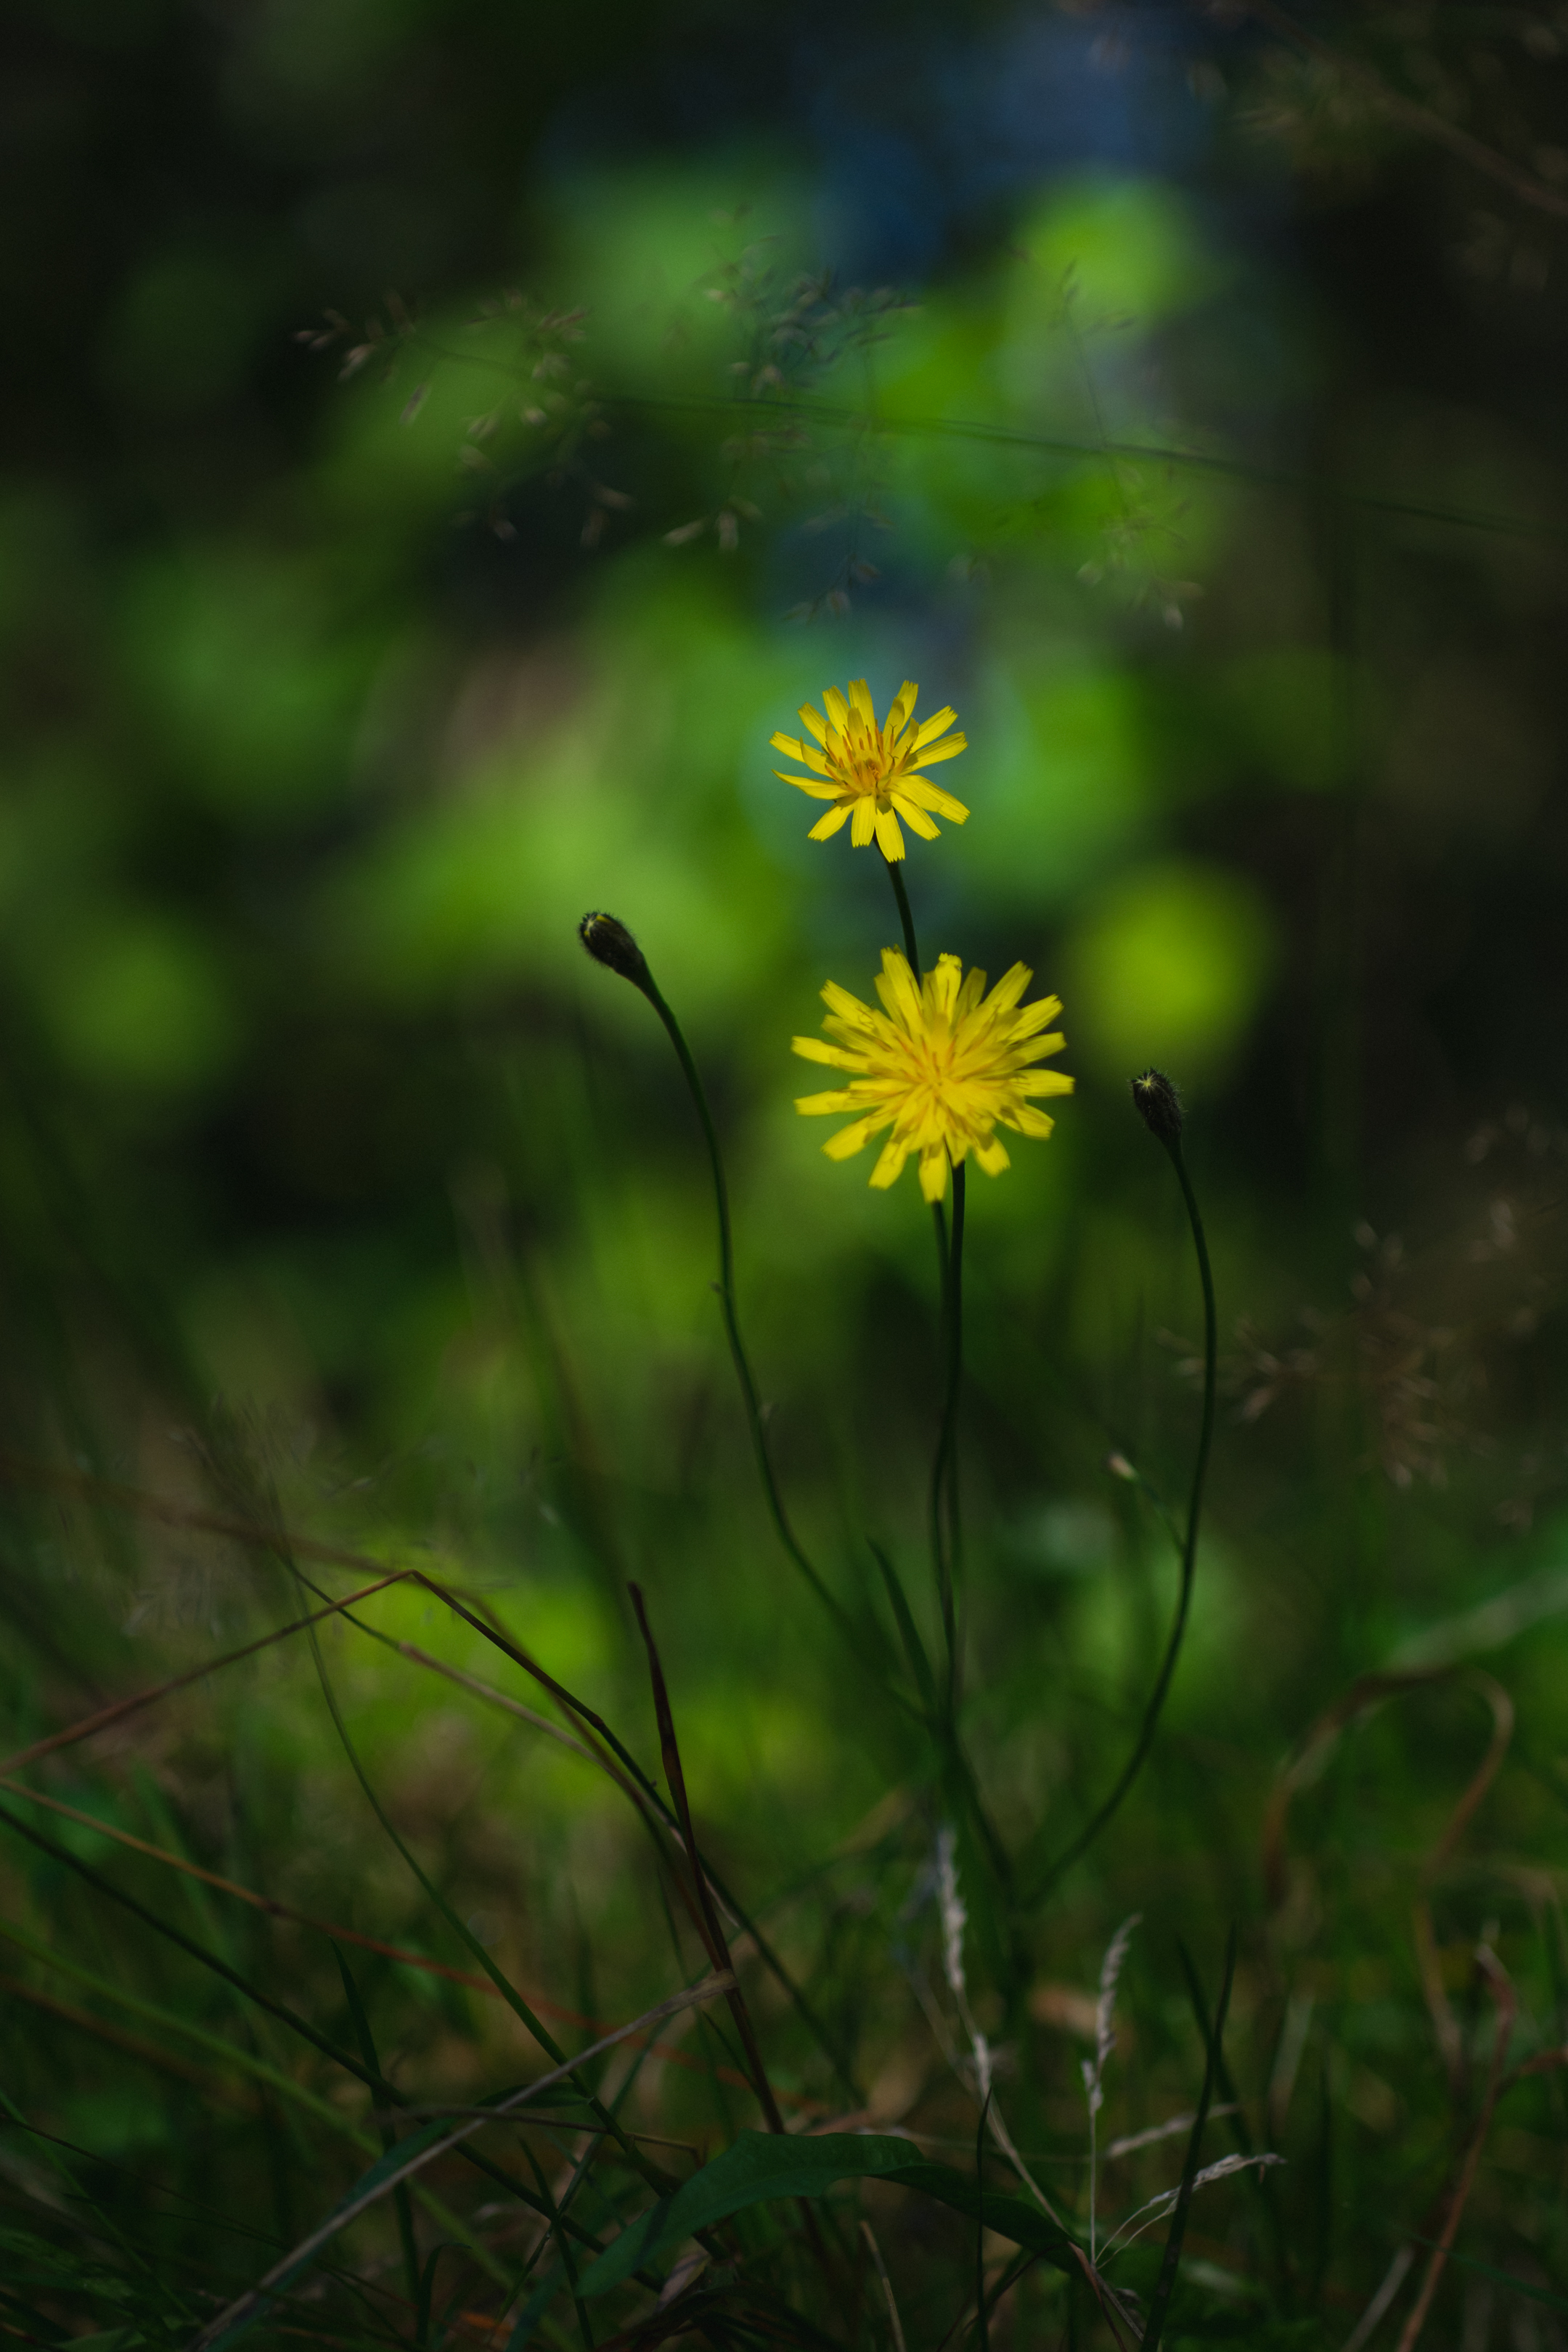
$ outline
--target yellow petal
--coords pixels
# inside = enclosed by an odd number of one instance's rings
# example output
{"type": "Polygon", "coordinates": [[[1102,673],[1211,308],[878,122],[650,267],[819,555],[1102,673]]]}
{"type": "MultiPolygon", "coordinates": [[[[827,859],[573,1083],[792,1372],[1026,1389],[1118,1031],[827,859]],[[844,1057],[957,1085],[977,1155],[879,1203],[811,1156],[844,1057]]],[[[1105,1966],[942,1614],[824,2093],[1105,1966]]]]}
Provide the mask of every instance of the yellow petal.
{"type": "Polygon", "coordinates": [[[804,1058],[853,1071],[860,1069],[864,1059],[814,1035],[794,1037],[791,1050],[804,1058]]]}
{"type": "Polygon", "coordinates": [[[824,703],[829,724],[841,734],[846,731],[848,722],[848,709],[843,695],[835,688],[825,689],[824,703]]]}
{"type": "MultiPolygon", "coordinates": [[[[987,1009],[994,1013],[1009,1012],[1017,1004],[1033,976],[1032,970],[1019,961],[1011,966],[998,982],[987,1009]]],[[[1042,1000],[1047,1008],[1047,1017],[1060,1008],[1056,1000],[1042,1000]]]]}
{"type": "Polygon", "coordinates": [[[921,1151],[919,1172],[921,1192],[928,1203],[934,1205],[942,1201],[947,1190],[948,1155],[944,1147],[938,1145],[921,1151]]]}
{"type": "Polygon", "coordinates": [[[925,975],[924,989],[931,1010],[946,1020],[951,1020],[957,997],[962,971],[961,959],[950,953],[940,954],[935,969],[925,975]]]}
{"type": "Polygon", "coordinates": [[[809,704],[799,709],[798,716],[819,744],[826,745],[826,727],[822,717],[814,707],[809,704]]]}
{"type": "Polygon", "coordinates": [[[871,1008],[834,982],[827,982],[820,992],[823,1000],[833,1012],[844,1019],[863,1026],[871,1024],[874,1018],[871,1008]]]}
{"type": "Polygon", "coordinates": [[[895,789],[891,796],[893,804],[918,836],[928,840],[939,838],[939,828],[923,811],[900,789],[895,789]]]}
{"type": "MultiPolygon", "coordinates": [[[[913,764],[916,768],[923,768],[959,755],[967,749],[966,738],[962,734],[921,751],[913,764]]],[[[922,728],[917,736],[917,743],[925,731],[922,728]]]]}
{"type": "Polygon", "coordinates": [[[956,720],[956,711],[950,706],[946,706],[924,721],[916,732],[915,740],[917,747],[922,747],[944,733],[956,720]]]}
{"type": "Polygon", "coordinates": [[[852,805],[848,801],[840,801],[809,830],[808,838],[816,841],[826,840],[833,836],[849,818],[852,805]]]}
{"type": "Polygon", "coordinates": [[[988,1143],[974,1147],[974,1157],[979,1167],[989,1176],[994,1177],[1011,1164],[1008,1153],[998,1138],[994,1137],[988,1143]]]}
{"type": "Polygon", "coordinates": [[[867,679],[850,681],[848,691],[850,705],[870,730],[877,731],[874,708],[867,679]]]}
{"type": "Polygon", "coordinates": [[[781,736],[775,736],[771,740],[773,745],[819,776],[829,777],[831,772],[827,761],[814,745],[781,736]]]}
{"type": "Polygon", "coordinates": [[[862,1118],[831,1137],[823,1148],[826,1155],[836,1160],[846,1159],[858,1153],[887,1120],[886,1115],[873,1115],[862,1118]]]}
{"type": "Polygon", "coordinates": [[[808,1116],[828,1115],[864,1111],[864,1106],[848,1089],[839,1089],[795,1099],[798,1113],[808,1116]]]}
{"type": "Polygon", "coordinates": [[[921,774],[911,773],[900,779],[897,789],[900,794],[956,824],[963,824],[969,813],[968,807],[921,774]]]}
{"type": "Polygon", "coordinates": [[[886,1190],[896,1181],[907,1160],[910,1147],[895,1134],[885,1146],[873,1170],[869,1181],[872,1187],[886,1190]]]}
{"type": "Polygon", "coordinates": [[[908,723],[914,708],[919,689],[914,682],[905,681],[891,704],[883,731],[884,743],[890,750],[908,723]]]}
{"type": "Polygon", "coordinates": [[[984,996],[985,977],[984,971],[973,967],[960,989],[955,1010],[955,1021],[964,1021],[975,1009],[984,996]]]}
{"type": "Polygon", "coordinates": [[[1075,1091],[1076,1081],[1072,1076],[1062,1072],[1044,1070],[1025,1072],[1014,1081],[1021,1094],[1027,1096],[1054,1096],[1069,1094],[1075,1091]]]}
{"type": "Polygon", "coordinates": [[[882,971],[876,982],[878,992],[888,1010],[909,1031],[918,1031],[921,1018],[921,997],[909,963],[901,950],[889,949],[882,952],[882,971]]]}
{"type": "Polygon", "coordinates": [[[857,847],[868,845],[871,841],[878,827],[878,814],[874,798],[868,795],[860,795],[853,803],[852,845],[857,847]]]}
{"type": "Polygon", "coordinates": [[[1007,1123],[1021,1134],[1041,1139],[1048,1137],[1053,1130],[1055,1122],[1050,1117],[1036,1110],[1031,1106],[1021,1104],[1013,1114],[1004,1114],[1007,1123]]]}
{"type": "Polygon", "coordinates": [[[810,797],[820,800],[837,799],[842,788],[834,782],[812,777],[798,777],[778,770],[774,773],[782,781],[804,792],[810,797]]]}
{"type": "MultiPolygon", "coordinates": [[[[889,808],[876,812],[875,827],[878,844],[886,858],[895,863],[905,857],[905,846],[902,834],[897,817],[889,808]]],[[[867,806],[873,805],[868,800],[867,806]]]]}

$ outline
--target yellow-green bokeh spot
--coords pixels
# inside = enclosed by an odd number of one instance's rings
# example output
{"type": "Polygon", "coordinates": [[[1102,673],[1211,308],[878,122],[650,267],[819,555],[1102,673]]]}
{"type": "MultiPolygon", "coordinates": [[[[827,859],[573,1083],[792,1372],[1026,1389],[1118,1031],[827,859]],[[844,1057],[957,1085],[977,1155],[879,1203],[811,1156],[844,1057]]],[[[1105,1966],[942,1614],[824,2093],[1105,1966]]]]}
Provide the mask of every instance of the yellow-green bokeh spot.
{"type": "Polygon", "coordinates": [[[594,368],[626,369],[627,386],[664,393],[734,388],[722,371],[730,357],[779,357],[746,321],[737,328],[730,302],[712,296],[747,289],[765,270],[773,290],[762,299],[763,316],[780,310],[792,282],[812,265],[808,192],[767,161],[750,155],[730,167],[677,171],[667,166],[593,174],[570,183],[552,236],[559,299],[591,314],[594,368]]]}
{"type": "Polygon", "coordinates": [[[646,1030],[646,1012],[632,992],[591,973],[576,929],[587,908],[606,906],[631,926],[689,1022],[720,1011],[730,1027],[736,996],[773,957],[789,913],[776,877],[734,795],[734,775],[744,760],[764,769],[768,710],[787,713],[795,675],[687,576],[662,572],[651,596],[609,599],[595,626],[583,633],[576,678],[558,698],[554,680],[519,668],[512,721],[475,750],[440,791],[410,804],[324,884],[319,907],[321,930],[364,987],[384,997],[414,1001],[526,976],[557,986],[589,983],[589,999],[609,1018],[646,1030]]]}
{"type": "Polygon", "coordinates": [[[1170,861],[1127,875],[1107,891],[1068,944],[1066,965],[1070,1034],[1082,1068],[1086,1060],[1105,1075],[1126,1075],[1152,1061],[1167,1066],[1181,1080],[1198,1081],[1218,1075],[1232,1062],[1258,1009],[1275,961],[1271,918],[1258,894],[1244,878],[1218,867],[1170,861]]]}
{"type": "Polygon", "coordinates": [[[1016,279],[1015,319],[1016,326],[1059,310],[1065,290],[1071,289],[1073,322],[1081,332],[1124,323],[1144,327],[1207,296],[1218,284],[1219,271],[1179,193],[1160,181],[1108,178],[1096,174],[1060,186],[1022,228],[1016,244],[1029,259],[1016,279]]]}
{"type": "Polygon", "coordinates": [[[1094,667],[1088,653],[1079,651],[1067,667],[1016,680],[997,673],[985,708],[984,782],[972,797],[984,822],[968,825],[954,849],[968,872],[998,897],[1049,904],[1082,884],[1085,874],[1108,864],[1142,813],[1148,796],[1148,769],[1134,688],[1124,676],[1094,667]]]}
{"type": "Polygon", "coordinates": [[[994,364],[1004,404],[1034,418],[1049,417],[1056,431],[1076,423],[1077,434],[1090,444],[1108,429],[1115,438],[1124,423],[1114,391],[1135,354],[1127,334],[1141,334],[1211,292],[1219,275],[1179,194],[1162,183],[1092,175],[1060,184],[1021,228],[1006,300],[1004,334],[994,364]]]}
{"type": "Polygon", "coordinates": [[[81,1075],[92,1080],[161,1090],[195,1087],[216,1073],[233,1048],[234,1024],[227,992],[214,959],[198,935],[169,918],[129,910],[102,913],[86,923],[49,961],[43,976],[45,1017],[65,1058],[81,1075]]]}
{"type": "Polygon", "coordinates": [[[167,745],[179,755],[185,788],[205,801],[254,822],[280,821],[341,790],[363,696],[377,647],[374,637],[348,621],[325,569],[261,548],[188,549],[174,559],[150,565],[133,583],[123,613],[122,650],[167,745]]]}

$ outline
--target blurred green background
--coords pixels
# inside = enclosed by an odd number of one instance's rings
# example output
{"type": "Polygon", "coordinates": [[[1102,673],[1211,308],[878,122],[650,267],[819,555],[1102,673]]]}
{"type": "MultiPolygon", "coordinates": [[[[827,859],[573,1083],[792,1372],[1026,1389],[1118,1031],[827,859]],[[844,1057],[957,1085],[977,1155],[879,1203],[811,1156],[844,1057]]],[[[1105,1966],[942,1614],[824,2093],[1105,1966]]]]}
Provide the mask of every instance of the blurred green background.
{"type": "MultiPolygon", "coordinates": [[[[879,1606],[868,1538],[902,1572],[924,1623],[924,1480],[941,1392],[930,1229],[911,1174],[889,1195],[797,1118],[790,1034],[816,1027],[829,977],[862,994],[897,934],[876,853],[805,839],[815,811],[775,779],[774,732],[829,683],[953,704],[971,745],[942,780],[971,822],[912,845],[907,877],[922,940],[1064,1001],[1077,1090],[1047,1143],[970,1190],[965,1736],[998,1825],[1035,1863],[1066,1843],[1113,1777],[1148,1695],[1175,1593],[1175,1567],[1113,1451],[1173,1499],[1184,1489],[1201,1313],[1179,1194],[1129,1107],[1127,1079],[1151,1061],[1183,1082],[1220,1293],[1224,1394],[1196,1609],[1154,1762],[1111,1832],[1018,1934],[980,1937],[1039,2125],[1068,2139],[1079,2095],[1060,1987],[1090,1988],[1115,1921],[1134,1907],[1151,1958],[1134,2127],[1195,2093],[1173,1940],[1244,1932],[1238,2095],[1321,2085],[1293,2158],[1291,2343],[1344,2336],[1474,2119],[1491,2013],[1468,1958],[1479,1937],[1518,1975],[1519,2057],[1568,2035],[1559,1910],[1568,1717],[1563,1407],[1568,500],[1563,401],[1567,16],[1547,9],[574,10],[495,0],[29,0],[6,34],[0,641],[0,1298],[7,1335],[0,1687],[26,1741],[283,1620],[295,1607],[267,1554],[130,1507],[110,1486],[404,1560],[489,1594],[526,1648],[610,1714],[650,1768],[656,1748],[625,1590],[635,1576],[660,1630],[699,1817],[842,2009],[866,2080],[937,2064],[910,1972],[933,1968],[931,1843],[945,1800],[897,1711],[870,1697],[777,1548],[756,1485],[713,1295],[715,1243],[700,1138],[666,1040],[575,940],[589,908],[636,931],[702,1064],[729,1158],[742,1310],[794,1515],[833,1589],[879,1606]],[[1355,1678],[1406,1661],[1486,1662],[1519,1712],[1504,1772],[1433,1928],[1469,2086],[1445,2074],[1409,1922],[1412,1878],[1486,1749],[1464,1682],[1438,1685],[1354,1736],[1355,1765],[1300,1799],[1302,1860],[1282,1901],[1259,1859],[1268,1788],[1355,1678]]],[[[579,2011],[618,2018],[669,1989],[652,1875],[608,1786],[335,1628],[325,1644],[363,1759],[479,1939],[579,2011]]],[[[50,1785],[89,1811],[362,1932],[461,1955],[378,1843],[301,1651],[163,1708],[50,1785]]],[[[108,2160],[96,2191],[156,2236],[153,2179],[203,2182],[237,2213],[268,2165],[279,2240],[327,2191],[142,2063],[9,1998],[6,2095],[108,2160]]],[[[1562,2342],[1562,2100],[1545,2074],[1513,2131],[1515,2173],[1475,2191],[1470,2284],[1444,2287],[1428,2340],[1562,2342]]],[[[430,2081],[477,2083],[493,2019],[376,1980],[430,2081]]],[[[6,1916],[87,1949],[91,1902],[17,1849],[6,1916]]],[[[479,1635],[389,1595],[372,1615],[497,1679],[479,1635]]],[[[68,2267],[28,2323],[111,2325],[68,2267]]],[[[330,2008],[331,1970],[286,1948],[267,1962],[330,2008]]],[[[953,2315],[917,2284],[910,2338],[935,2343],[953,2315]]],[[[110,1935],[100,1975],[165,1965],[110,1935]]],[[[779,2081],[834,2101],[803,2046],[779,2081]]]]}

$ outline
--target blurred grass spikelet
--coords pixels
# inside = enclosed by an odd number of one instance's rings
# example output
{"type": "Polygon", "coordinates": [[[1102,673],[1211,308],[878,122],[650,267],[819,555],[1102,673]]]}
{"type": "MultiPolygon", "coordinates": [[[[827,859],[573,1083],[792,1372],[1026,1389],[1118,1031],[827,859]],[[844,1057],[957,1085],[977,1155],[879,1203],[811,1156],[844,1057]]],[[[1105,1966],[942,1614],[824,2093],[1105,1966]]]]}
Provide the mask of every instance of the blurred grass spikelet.
{"type": "Polygon", "coordinates": [[[934,839],[940,831],[931,812],[962,824],[970,812],[921,772],[967,749],[963,734],[949,735],[957,715],[949,706],[917,726],[912,721],[919,685],[906,680],[891,703],[886,721],[879,728],[867,680],[850,681],[847,698],[833,687],[824,691],[825,716],[808,703],[798,713],[812,740],[774,733],[771,745],[814,772],[807,776],[773,772],[809,796],[834,803],[809,833],[812,840],[826,840],[850,821],[852,845],[864,847],[874,840],[889,861],[900,861],[906,854],[900,816],[922,838],[934,839]]]}
{"type": "Polygon", "coordinates": [[[835,1160],[856,1155],[876,1133],[892,1128],[868,1181],[879,1189],[894,1183],[911,1153],[919,1153],[921,1190],[931,1203],[945,1197],[949,1168],[960,1167],[970,1153],[992,1177],[1009,1165],[1009,1155],[995,1131],[999,1124],[1030,1137],[1047,1138],[1055,1123],[1027,1098],[1071,1093],[1075,1080],[1064,1073],[1028,1066],[1064,1049],[1065,1036],[1046,1027],[1063,1009],[1054,994],[1019,1009],[1033,972],[1016,962],[986,997],[986,973],[975,968],[964,977],[960,958],[945,953],[918,984],[903,953],[885,949],[876,987],[885,1010],[879,1013],[831,982],[821,992],[829,1012],[823,1025],[836,1044],[815,1036],[794,1038],[794,1052],[853,1074],[849,1087],[796,1099],[803,1115],[857,1114],[824,1148],[835,1160]]]}

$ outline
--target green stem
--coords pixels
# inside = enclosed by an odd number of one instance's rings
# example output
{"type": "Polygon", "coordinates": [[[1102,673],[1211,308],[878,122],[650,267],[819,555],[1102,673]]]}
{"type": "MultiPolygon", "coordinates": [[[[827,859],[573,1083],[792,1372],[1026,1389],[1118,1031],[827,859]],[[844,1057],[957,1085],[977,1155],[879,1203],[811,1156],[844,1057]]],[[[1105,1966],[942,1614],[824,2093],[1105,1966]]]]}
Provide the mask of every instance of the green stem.
{"type": "Polygon", "coordinates": [[[732,1239],[727,1185],[719,1142],[701,1080],[678,1021],[645,965],[643,977],[635,982],[659,1017],[668,1035],[697,1111],[710,1158],[720,1243],[720,1295],[725,1328],[768,1507],[780,1541],[817,1597],[850,1639],[859,1641],[852,1621],[821,1579],[795,1534],[778,1486],[769,1450],[761,1403],[739,1327],[734,1294],[732,1239]]]}
{"type": "Polygon", "coordinates": [[[1135,1748],[1113,1789],[1079,1834],[1046,1870],[1031,1893],[1033,1901],[1040,1900],[1084,1853],[1115,1814],[1135,1781],[1150,1752],[1179,1657],[1189,1614],[1202,1506],[1215,1414],[1217,1324],[1213,1278],[1203,1221],[1185,1165],[1179,1138],[1160,1139],[1176,1171],[1189,1219],[1203,1293],[1205,1318],[1204,1387],[1201,1423],[1181,1558],[1180,1587],[1175,1618],[1160,1672],[1144,1713],[1135,1748]]]}
{"type": "MultiPolygon", "coordinates": [[[[942,1202],[932,1206],[940,1275],[940,1318],[945,1369],[942,1414],[931,1482],[930,1512],[933,1570],[941,1604],[948,1662],[946,1708],[950,1721],[957,1698],[957,1633],[953,1591],[961,1548],[957,1482],[953,1442],[961,1370],[962,1337],[962,1258],[964,1207],[963,1167],[954,1170],[952,1235],[950,1243],[942,1202]],[[949,1525],[944,1532],[942,1517],[945,1491],[949,1525]]],[[[884,862],[900,921],[906,956],[917,985],[921,982],[921,967],[918,941],[900,862],[884,855],[884,862]]]]}
{"type": "MultiPolygon", "coordinates": [[[[901,862],[888,859],[884,854],[884,860],[902,929],[906,956],[918,986],[921,979],[921,963],[911,910],[902,874],[901,862]]],[[[932,1209],[939,1268],[942,1328],[946,1330],[950,1309],[951,1254],[942,1204],[939,1201],[932,1209]]]]}
{"type": "Polygon", "coordinates": [[[953,1205],[951,1245],[947,1255],[943,1323],[945,1373],[942,1412],[931,1475],[930,1496],[931,1539],[948,1659],[946,1710],[950,1721],[956,1708],[959,1685],[958,1640],[954,1595],[956,1580],[962,1566],[962,1539],[957,1475],[956,1428],[962,1381],[963,1300],[962,1277],[965,1214],[965,1166],[961,1162],[952,1171],[953,1205]]]}
{"type": "Polygon", "coordinates": [[[887,859],[884,852],[884,859],[900,917],[903,933],[906,956],[918,986],[921,978],[921,968],[911,911],[899,861],[887,859]]]}

